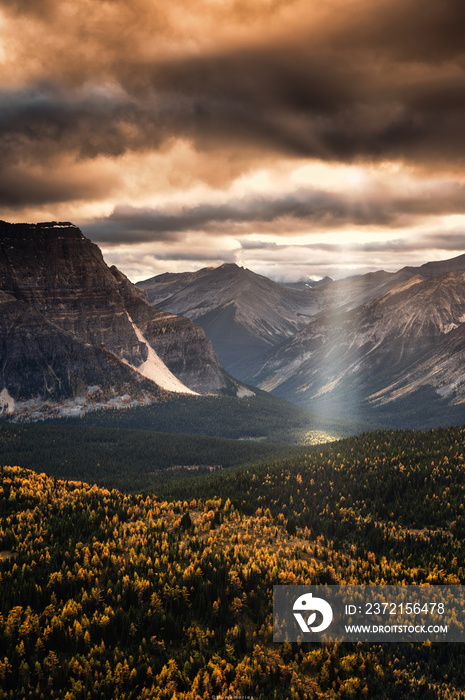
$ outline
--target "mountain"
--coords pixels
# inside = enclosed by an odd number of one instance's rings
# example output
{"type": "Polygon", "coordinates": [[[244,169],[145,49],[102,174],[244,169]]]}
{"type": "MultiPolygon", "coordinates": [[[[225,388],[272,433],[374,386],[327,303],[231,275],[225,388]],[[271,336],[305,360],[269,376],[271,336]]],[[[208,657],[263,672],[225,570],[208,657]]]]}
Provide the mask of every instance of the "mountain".
{"type": "Polygon", "coordinates": [[[107,266],[98,247],[86,238],[78,228],[69,223],[15,224],[0,222],[0,303],[2,311],[0,326],[0,410],[30,412],[46,402],[68,401],[68,408],[74,410],[86,402],[102,403],[152,400],[160,396],[160,390],[188,393],[222,393],[234,395],[243,390],[221,367],[211,345],[200,328],[187,319],[152,309],[145,294],[116,269],[107,266]]]}
{"type": "Polygon", "coordinates": [[[307,407],[322,408],[340,413],[351,413],[391,402],[428,386],[434,388],[438,400],[447,397],[448,403],[457,405],[465,400],[465,384],[461,379],[465,349],[465,272],[455,271],[427,279],[417,274],[374,300],[350,310],[319,314],[301,331],[271,352],[253,377],[258,386],[307,407]]]}
{"type": "Polygon", "coordinates": [[[304,291],[293,290],[235,264],[224,264],[217,268],[205,268],[193,273],[165,274],[138,283],[138,287],[146,291],[150,301],[155,308],[185,315],[203,328],[207,336],[211,340],[220,361],[225,368],[239,378],[247,372],[250,358],[289,337],[304,326],[321,307],[321,301],[308,290],[304,291]]]}
{"type": "Polygon", "coordinates": [[[435,261],[426,263],[418,267],[404,267],[399,273],[404,275],[408,274],[412,276],[419,274],[426,279],[430,279],[451,272],[456,272],[465,271],[465,254],[453,258],[440,261],[435,261]]]}
{"type": "Polygon", "coordinates": [[[326,276],[320,280],[314,280],[310,278],[306,280],[302,280],[298,282],[282,282],[282,285],[290,289],[299,290],[304,290],[310,288],[312,288],[324,283],[333,282],[332,278],[326,276]]]}
{"type": "Polygon", "coordinates": [[[392,402],[414,395],[425,387],[432,387],[440,397],[455,405],[461,405],[465,400],[465,323],[461,323],[458,327],[443,335],[430,351],[425,353],[421,360],[412,371],[403,373],[392,383],[370,397],[371,404],[381,406],[388,405],[392,402]]]}
{"type": "Polygon", "coordinates": [[[459,328],[465,319],[465,254],[452,259],[403,268],[396,272],[379,271],[337,281],[323,280],[316,286],[293,290],[235,265],[225,264],[218,268],[207,268],[191,273],[161,275],[139,284],[147,293],[153,305],[194,318],[205,330],[219,356],[232,374],[297,404],[321,413],[354,419],[377,412],[388,422],[401,405],[410,414],[422,402],[421,415],[430,415],[434,425],[441,413],[445,416],[450,406],[459,407],[465,396],[465,383],[461,379],[463,364],[465,330],[459,328]]]}
{"type": "Polygon", "coordinates": [[[115,405],[128,403],[129,395],[133,400],[146,399],[157,399],[161,394],[156,385],[141,376],[132,368],[103,347],[84,342],[72,333],[61,329],[32,307],[8,294],[0,292],[0,363],[1,370],[0,415],[14,413],[18,416],[42,417],[55,414],[59,405],[62,415],[71,415],[86,403],[115,405]],[[49,405],[43,406],[48,399],[49,405]]]}
{"type": "Polygon", "coordinates": [[[465,270],[465,254],[451,260],[428,263],[419,267],[405,267],[394,273],[382,270],[351,278],[335,281],[327,277],[316,284],[299,283],[282,285],[235,264],[224,264],[217,268],[204,268],[195,272],[163,274],[136,284],[146,292],[151,304],[158,309],[186,316],[201,326],[212,343],[220,361],[226,369],[241,380],[250,380],[272,349],[299,332],[321,312],[338,313],[351,310],[382,296],[397,286],[419,275],[426,280],[448,272],[465,270]]]}
{"type": "Polygon", "coordinates": [[[418,267],[408,266],[393,273],[382,270],[373,272],[328,283],[321,283],[314,292],[325,297],[320,306],[326,310],[349,310],[382,296],[397,286],[417,276],[428,279],[442,275],[448,272],[456,272],[465,271],[465,254],[448,260],[427,263],[418,267]]]}

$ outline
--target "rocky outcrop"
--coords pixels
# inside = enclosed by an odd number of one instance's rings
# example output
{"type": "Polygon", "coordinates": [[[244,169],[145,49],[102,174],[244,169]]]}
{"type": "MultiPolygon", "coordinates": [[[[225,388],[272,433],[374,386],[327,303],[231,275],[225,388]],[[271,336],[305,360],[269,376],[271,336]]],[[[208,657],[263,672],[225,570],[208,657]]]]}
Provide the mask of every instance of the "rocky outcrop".
{"type": "Polygon", "coordinates": [[[55,400],[86,395],[90,386],[104,399],[121,394],[154,398],[159,390],[158,384],[173,391],[194,391],[200,393],[237,393],[237,387],[220,366],[210,343],[200,329],[187,319],[154,310],[148,302],[147,296],[116,269],[107,266],[98,247],[86,238],[78,228],[69,223],[11,224],[0,222],[0,300],[1,308],[0,331],[0,392],[5,390],[9,398],[2,403],[3,409],[10,411],[12,400],[16,403],[39,396],[44,400],[55,400]]]}
{"type": "Polygon", "coordinates": [[[219,363],[211,342],[207,338],[203,330],[186,317],[156,310],[150,306],[146,292],[133,284],[116,267],[112,267],[111,272],[117,282],[127,310],[133,320],[141,330],[144,336],[173,374],[190,388],[200,393],[227,394],[236,395],[240,388],[239,384],[226,373],[219,363]]]}
{"type": "Polygon", "coordinates": [[[0,227],[0,288],[43,314],[60,328],[93,345],[102,346],[133,365],[139,364],[146,359],[146,348],[139,342],[128,318],[118,287],[98,247],[86,238],[78,228],[69,223],[21,224],[8,224],[1,222],[0,227]]]}
{"type": "Polygon", "coordinates": [[[13,413],[26,416],[32,412],[40,410],[41,416],[60,413],[63,401],[79,398],[81,407],[87,405],[125,403],[130,396],[135,401],[155,400],[163,394],[159,388],[104,348],[81,341],[72,333],[61,329],[34,308],[10,295],[0,292],[0,392],[0,414],[13,413]]]}
{"type": "Polygon", "coordinates": [[[336,407],[340,412],[353,410],[355,404],[369,408],[395,401],[425,386],[433,387],[438,396],[457,404],[465,401],[465,384],[462,380],[464,348],[465,294],[465,273],[457,271],[428,279],[417,275],[398,285],[378,298],[349,311],[331,314],[321,314],[291,339],[274,350],[250,380],[262,388],[302,405],[317,408],[321,405],[336,407]]]}

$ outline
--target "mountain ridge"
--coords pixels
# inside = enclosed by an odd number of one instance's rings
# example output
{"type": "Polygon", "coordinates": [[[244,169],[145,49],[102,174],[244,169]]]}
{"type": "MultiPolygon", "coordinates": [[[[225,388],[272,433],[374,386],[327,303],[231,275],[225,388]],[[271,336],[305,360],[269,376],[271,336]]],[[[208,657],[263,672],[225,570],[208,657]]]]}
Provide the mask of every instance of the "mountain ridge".
{"type": "Polygon", "coordinates": [[[204,329],[207,336],[212,341],[221,363],[229,370],[233,367],[237,370],[235,374],[240,380],[247,368],[248,358],[289,337],[303,326],[319,308],[319,300],[304,292],[290,289],[233,263],[226,263],[216,268],[203,268],[195,273],[169,273],[136,283],[138,287],[145,290],[155,308],[188,316],[204,329]],[[238,367],[241,361],[245,367],[238,367]]]}
{"type": "Polygon", "coordinates": [[[443,404],[437,406],[437,419],[445,404],[459,407],[465,396],[465,383],[459,379],[465,356],[462,351],[462,333],[457,330],[465,319],[465,254],[447,260],[403,267],[396,272],[377,271],[353,278],[336,281],[327,281],[305,290],[290,290],[252,272],[229,264],[185,274],[163,276],[164,293],[158,286],[157,277],[137,286],[147,289],[150,299],[165,295],[158,308],[172,308],[198,318],[218,351],[218,344],[227,342],[236,362],[231,359],[228,369],[241,379],[306,408],[336,410],[347,416],[356,408],[366,412],[381,406],[394,405],[399,398],[411,397],[413,402],[415,393],[427,389],[443,404]],[[264,326],[270,317],[261,311],[273,297],[262,298],[271,290],[281,297],[273,299],[273,334],[269,333],[266,343],[264,326]],[[280,322],[294,320],[280,336],[276,331],[280,322]],[[305,302],[307,315],[297,315],[305,302]],[[249,314],[243,298],[254,308],[249,314]],[[227,281],[233,274],[236,288],[227,281]],[[261,314],[261,323],[254,324],[255,317],[261,314]],[[289,313],[286,303],[295,305],[289,313]],[[211,279],[216,283],[208,289],[211,279]]]}
{"type": "Polygon", "coordinates": [[[465,385],[458,380],[453,391],[446,392],[447,375],[440,379],[440,367],[446,360],[453,366],[449,369],[456,377],[460,372],[460,366],[463,361],[463,322],[465,318],[465,272],[453,271],[437,277],[424,278],[418,275],[398,285],[381,296],[354,309],[331,315],[321,313],[301,331],[270,353],[263,366],[251,377],[259,387],[307,407],[316,403],[331,403],[332,396],[339,411],[350,396],[358,398],[358,405],[368,407],[388,403],[407,395],[413,396],[414,390],[432,385],[439,398],[449,397],[449,404],[460,405],[465,397],[465,385]],[[446,339],[452,331],[458,339],[454,347],[446,339]],[[445,352],[449,343],[449,353],[445,352]]]}
{"type": "Polygon", "coordinates": [[[79,228],[68,222],[48,222],[36,224],[11,224],[0,221],[0,302],[2,309],[0,328],[1,411],[11,414],[13,404],[23,416],[39,411],[37,406],[55,404],[56,411],[64,401],[70,410],[79,411],[82,406],[148,401],[159,399],[164,390],[191,393],[223,393],[234,395],[242,388],[220,366],[211,344],[200,329],[188,319],[152,309],[145,294],[116,269],[107,267],[99,248],[82,234],[79,228]]]}

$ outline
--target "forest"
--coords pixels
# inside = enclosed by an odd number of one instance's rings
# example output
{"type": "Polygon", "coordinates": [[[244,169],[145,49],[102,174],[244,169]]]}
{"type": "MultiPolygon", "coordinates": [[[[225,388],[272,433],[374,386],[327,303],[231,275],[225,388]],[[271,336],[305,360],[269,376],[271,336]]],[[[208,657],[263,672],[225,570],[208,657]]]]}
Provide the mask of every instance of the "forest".
{"type": "Polygon", "coordinates": [[[304,447],[285,447],[268,443],[264,441],[239,440],[175,433],[159,433],[155,431],[88,427],[80,425],[24,425],[5,425],[0,428],[0,458],[4,464],[16,464],[57,477],[85,480],[101,486],[129,491],[157,490],[163,484],[214,472],[250,462],[254,463],[263,458],[277,458],[292,454],[300,454],[304,447]]]}
{"type": "Polygon", "coordinates": [[[49,419],[45,424],[72,425],[147,430],[168,433],[197,434],[207,436],[237,439],[258,438],[281,444],[306,444],[353,434],[361,429],[358,423],[340,419],[319,417],[284,400],[254,388],[255,396],[241,398],[224,396],[210,396],[194,397],[187,395],[170,395],[146,406],[91,411],[78,418],[49,419]]]}
{"type": "Polygon", "coordinates": [[[463,583],[465,576],[463,508],[465,483],[464,428],[449,428],[426,431],[380,431],[282,453],[245,454],[246,464],[231,463],[223,470],[161,482],[158,488],[134,494],[129,470],[126,486],[119,490],[88,483],[77,477],[61,479],[47,473],[44,463],[38,470],[3,465],[0,469],[0,698],[173,698],[188,699],[235,695],[261,699],[302,698],[444,699],[465,697],[465,662],[460,644],[277,644],[272,642],[272,588],[274,584],[344,583],[463,583]]]}

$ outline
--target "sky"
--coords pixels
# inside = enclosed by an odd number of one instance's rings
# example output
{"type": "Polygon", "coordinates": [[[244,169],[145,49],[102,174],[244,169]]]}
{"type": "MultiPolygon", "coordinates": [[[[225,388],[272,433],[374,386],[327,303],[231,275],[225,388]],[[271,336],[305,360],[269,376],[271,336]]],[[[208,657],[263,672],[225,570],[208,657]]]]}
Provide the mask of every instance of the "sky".
{"type": "Polygon", "coordinates": [[[115,264],[135,282],[165,272],[181,272],[231,261],[277,280],[334,278],[448,258],[465,253],[465,2],[455,0],[195,0],[0,0],[0,219],[13,222],[71,221],[102,248],[107,263],[115,264]]]}

